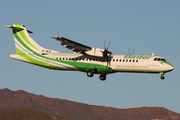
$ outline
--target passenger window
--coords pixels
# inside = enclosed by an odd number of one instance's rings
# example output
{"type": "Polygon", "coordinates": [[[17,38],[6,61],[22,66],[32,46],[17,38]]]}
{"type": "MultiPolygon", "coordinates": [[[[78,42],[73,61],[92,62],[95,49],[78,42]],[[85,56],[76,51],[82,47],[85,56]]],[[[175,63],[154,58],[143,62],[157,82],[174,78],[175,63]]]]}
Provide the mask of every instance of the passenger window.
{"type": "Polygon", "coordinates": [[[125,61],[124,59],[123,62],[125,61]]]}
{"type": "Polygon", "coordinates": [[[135,61],[138,62],[138,60],[135,61]]]}
{"type": "Polygon", "coordinates": [[[125,61],[128,62],[128,60],[125,61]]]}
{"type": "Polygon", "coordinates": [[[128,61],[131,62],[131,60],[128,61]]]}
{"type": "Polygon", "coordinates": [[[121,58],[119,61],[121,62],[121,58]]]}

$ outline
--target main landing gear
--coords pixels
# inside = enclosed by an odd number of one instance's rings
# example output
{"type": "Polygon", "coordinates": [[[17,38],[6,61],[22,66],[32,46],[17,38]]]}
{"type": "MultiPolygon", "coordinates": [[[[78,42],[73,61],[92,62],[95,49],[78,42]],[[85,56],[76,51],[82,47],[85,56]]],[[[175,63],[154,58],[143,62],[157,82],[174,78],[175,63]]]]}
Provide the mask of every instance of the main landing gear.
{"type": "Polygon", "coordinates": [[[105,81],[106,79],[106,74],[101,74],[99,77],[100,80],[105,81]]]}
{"type": "MultiPolygon", "coordinates": [[[[98,72],[95,70],[91,70],[87,72],[87,76],[89,77],[93,77],[95,72],[96,73],[98,72]]],[[[106,79],[106,74],[101,74],[99,77],[100,80],[105,81],[106,79]]]]}
{"type": "Polygon", "coordinates": [[[94,76],[94,72],[92,71],[88,71],[87,74],[88,77],[93,77],[94,76]]]}

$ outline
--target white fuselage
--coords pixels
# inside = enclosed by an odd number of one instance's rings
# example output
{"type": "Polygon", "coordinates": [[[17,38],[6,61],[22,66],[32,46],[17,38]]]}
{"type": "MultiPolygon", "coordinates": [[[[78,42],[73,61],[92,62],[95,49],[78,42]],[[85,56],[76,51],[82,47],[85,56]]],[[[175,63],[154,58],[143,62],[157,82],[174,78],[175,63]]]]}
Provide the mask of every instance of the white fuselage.
{"type": "MultiPolygon", "coordinates": [[[[113,69],[113,72],[133,72],[152,73],[158,73],[163,71],[167,71],[171,69],[173,69],[173,67],[167,64],[164,64],[164,62],[156,61],[153,59],[158,58],[163,58],[159,56],[137,55],[124,55],[113,54],[109,60],[108,68],[109,67],[113,69]],[[128,57],[129,56],[130,56],[132,57],[128,57]],[[134,59],[133,57],[134,56],[134,59]]],[[[96,64],[107,65],[107,63],[106,61],[102,62],[102,57],[97,57],[89,56],[81,54],[75,53],[63,53],[57,52],[53,53],[54,52],[50,53],[44,56],[47,56],[47,60],[49,58],[57,59],[55,60],[73,61],[79,63],[91,63],[96,64]]],[[[49,62],[51,61],[46,61],[49,62]]]]}

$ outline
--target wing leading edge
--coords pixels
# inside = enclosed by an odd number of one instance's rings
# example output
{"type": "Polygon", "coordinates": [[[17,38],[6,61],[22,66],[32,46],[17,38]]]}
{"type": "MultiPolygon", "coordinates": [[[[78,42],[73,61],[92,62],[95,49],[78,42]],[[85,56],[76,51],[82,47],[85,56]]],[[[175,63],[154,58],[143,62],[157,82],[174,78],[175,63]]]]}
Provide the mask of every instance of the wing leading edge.
{"type": "Polygon", "coordinates": [[[85,53],[87,51],[91,51],[92,48],[88,46],[78,43],[64,37],[58,36],[53,36],[52,38],[56,39],[56,40],[61,42],[61,45],[77,53],[85,53]]]}
{"type": "Polygon", "coordinates": [[[105,59],[107,60],[109,56],[113,55],[112,54],[109,50],[108,52],[108,47],[106,48],[105,46],[105,49],[97,48],[93,48],[79,43],[71,40],[64,37],[58,36],[53,36],[52,38],[56,39],[57,41],[61,42],[61,45],[77,53],[79,53],[91,56],[98,57],[103,57],[103,61],[105,61],[105,59]]]}

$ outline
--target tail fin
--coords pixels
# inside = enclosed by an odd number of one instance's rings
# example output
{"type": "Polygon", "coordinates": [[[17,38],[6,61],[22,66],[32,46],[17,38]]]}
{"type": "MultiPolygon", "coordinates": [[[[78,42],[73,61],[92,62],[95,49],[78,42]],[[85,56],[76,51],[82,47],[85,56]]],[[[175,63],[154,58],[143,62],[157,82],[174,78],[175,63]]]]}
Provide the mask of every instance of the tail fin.
{"type": "Polygon", "coordinates": [[[29,33],[33,33],[32,32],[26,29],[24,25],[20,24],[14,24],[11,26],[5,26],[8,28],[12,28],[14,40],[15,42],[16,52],[17,54],[28,53],[41,53],[45,48],[42,47],[35,42],[29,35],[29,33]]]}

